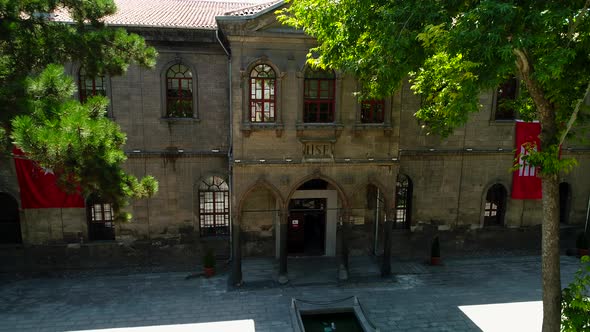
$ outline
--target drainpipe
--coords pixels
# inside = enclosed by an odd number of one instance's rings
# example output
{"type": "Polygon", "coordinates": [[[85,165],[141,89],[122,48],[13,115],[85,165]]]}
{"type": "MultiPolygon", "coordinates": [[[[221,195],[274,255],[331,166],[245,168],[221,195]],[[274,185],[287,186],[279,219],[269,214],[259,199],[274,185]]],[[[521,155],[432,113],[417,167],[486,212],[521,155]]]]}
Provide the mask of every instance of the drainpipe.
{"type": "Polygon", "coordinates": [[[232,99],[232,70],[231,53],[225,46],[219,37],[219,29],[216,29],[215,36],[226,55],[228,60],[228,81],[229,85],[228,90],[228,102],[229,124],[229,135],[228,158],[228,170],[229,194],[230,200],[229,209],[230,223],[229,227],[230,247],[230,252],[229,256],[230,262],[233,258],[233,219],[233,180],[233,169],[232,165],[233,155],[233,122],[232,99]]]}
{"type": "Polygon", "coordinates": [[[378,228],[379,224],[380,204],[380,191],[378,187],[377,190],[377,198],[376,205],[375,220],[375,224],[374,245],[374,255],[378,257],[378,228]]]}

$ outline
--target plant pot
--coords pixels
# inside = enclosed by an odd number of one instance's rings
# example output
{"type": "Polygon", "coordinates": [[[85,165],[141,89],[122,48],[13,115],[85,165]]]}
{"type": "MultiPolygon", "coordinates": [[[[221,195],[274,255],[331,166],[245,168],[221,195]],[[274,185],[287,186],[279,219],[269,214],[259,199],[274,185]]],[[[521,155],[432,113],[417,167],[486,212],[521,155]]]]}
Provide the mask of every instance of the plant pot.
{"type": "Polygon", "coordinates": [[[586,249],[578,248],[578,257],[580,257],[584,256],[589,255],[589,249],[586,249]]]}
{"type": "Polygon", "coordinates": [[[431,257],[431,262],[430,260],[431,265],[435,265],[434,266],[440,265],[440,261],[441,261],[440,257],[431,257]]]}
{"type": "Polygon", "coordinates": [[[204,275],[208,278],[209,278],[215,275],[215,268],[213,267],[204,267],[204,275]]]}

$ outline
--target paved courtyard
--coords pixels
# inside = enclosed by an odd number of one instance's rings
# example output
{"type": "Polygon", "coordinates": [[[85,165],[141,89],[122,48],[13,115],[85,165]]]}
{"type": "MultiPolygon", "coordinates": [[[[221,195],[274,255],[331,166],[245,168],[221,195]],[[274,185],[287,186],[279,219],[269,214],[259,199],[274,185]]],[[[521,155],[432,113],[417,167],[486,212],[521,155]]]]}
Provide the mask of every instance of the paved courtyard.
{"type": "MultiPolygon", "coordinates": [[[[70,273],[59,276],[15,279],[4,276],[0,290],[0,331],[82,331],[86,330],[151,326],[150,331],[202,331],[185,324],[242,320],[253,320],[257,332],[292,331],[290,312],[292,298],[323,302],[357,296],[369,319],[382,331],[536,331],[540,325],[540,306],[541,292],[539,256],[505,256],[446,260],[444,266],[432,267],[419,262],[394,262],[393,269],[396,274],[390,278],[382,279],[376,276],[378,270],[370,258],[360,258],[351,261],[351,279],[343,283],[336,282],[330,263],[325,270],[307,266],[304,260],[289,260],[292,281],[286,286],[277,285],[263,270],[273,269],[272,262],[263,260],[246,260],[244,264],[245,286],[239,289],[228,288],[226,272],[208,280],[201,277],[186,279],[188,272],[152,273],[130,273],[123,271],[102,271],[70,273]]],[[[562,256],[562,285],[571,280],[579,261],[573,257],[562,256]]]]}

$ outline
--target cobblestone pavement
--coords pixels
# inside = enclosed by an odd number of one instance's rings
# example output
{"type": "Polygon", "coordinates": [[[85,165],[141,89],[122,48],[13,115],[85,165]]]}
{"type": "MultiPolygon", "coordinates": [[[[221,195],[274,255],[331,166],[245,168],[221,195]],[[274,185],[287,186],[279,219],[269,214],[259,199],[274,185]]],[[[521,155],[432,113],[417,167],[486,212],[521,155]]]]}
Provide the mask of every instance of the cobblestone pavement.
{"type": "MultiPolygon", "coordinates": [[[[341,283],[329,278],[320,278],[318,283],[298,283],[294,281],[283,287],[271,281],[252,282],[239,289],[228,288],[226,273],[208,279],[201,277],[186,279],[187,272],[155,273],[73,273],[60,276],[5,280],[0,287],[0,331],[66,331],[141,326],[180,324],[231,320],[254,319],[257,332],[269,331],[291,332],[290,307],[292,298],[316,301],[326,301],[357,295],[370,320],[382,331],[481,331],[457,306],[541,300],[540,256],[509,256],[447,260],[443,266],[433,267],[417,262],[394,262],[394,270],[399,273],[385,280],[371,275],[351,274],[351,280],[341,283]]],[[[562,282],[564,286],[570,281],[579,264],[577,258],[562,256],[562,282]]],[[[362,270],[357,263],[351,270],[362,270]]],[[[248,267],[243,271],[247,281],[248,267]]]]}

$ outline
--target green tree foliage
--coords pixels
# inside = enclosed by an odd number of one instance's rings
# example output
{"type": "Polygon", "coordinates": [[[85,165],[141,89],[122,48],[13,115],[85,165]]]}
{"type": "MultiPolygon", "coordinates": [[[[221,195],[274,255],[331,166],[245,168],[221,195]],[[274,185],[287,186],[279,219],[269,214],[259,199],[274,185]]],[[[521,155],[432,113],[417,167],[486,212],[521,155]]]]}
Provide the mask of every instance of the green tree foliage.
{"type": "MultiPolygon", "coordinates": [[[[128,203],[129,199],[149,196],[155,194],[158,184],[151,175],[140,179],[125,172],[122,167],[126,158],[122,150],[126,138],[118,126],[105,116],[109,100],[100,96],[88,98],[83,104],[73,98],[76,88],[74,80],[66,75],[61,64],[72,63],[80,65],[88,75],[121,75],[132,62],[149,68],[154,65],[157,54],[154,48],[148,47],[140,36],[128,33],[124,30],[106,27],[101,21],[104,16],[115,13],[116,8],[113,0],[66,0],[60,1],[38,0],[0,0],[0,139],[4,151],[9,152],[13,143],[42,166],[54,169],[62,186],[68,190],[82,189],[84,194],[95,193],[100,197],[113,203],[117,212],[128,203]],[[72,22],[56,22],[51,14],[57,11],[68,12],[72,22]]],[[[119,219],[128,218],[127,214],[119,213],[119,219]]]]}
{"type": "Polygon", "coordinates": [[[576,273],[574,280],[567,287],[563,289],[562,302],[562,331],[567,332],[571,332],[586,331],[590,330],[590,256],[583,256],[581,260],[581,267],[576,273]]]}
{"type": "Polygon", "coordinates": [[[469,114],[480,110],[478,98],[481,92],[490,91],[514,75],[520,80],[519,116],[524,119],[538,119],[542,125],[540,152],[529,151],[528,162],[540,169],[543,186],[543,292],[544,312],[543,331],[559,331],[561,289],[559,269],[558,174],[572,169],[576,162],[572,160],[560,160],[559,147],[566,138],[582,129],[574,124],[588,118],[590,113],[583,102],[590,92],[590,0],[555,1],[517,0],[502,1],[440,0],[405,1],[397,0],[286,0],[291,3],[278,15],[281,21],[300,29],[317,39],[318,45],[309,52],[309,61],[317,66],[337,68],[358,78],[362,97],[381,97],[391,95],[408,76],[414,91],[422,97],[421,108],[414,114],[426,130],[444,137],[469,120],[469,114]]]}

